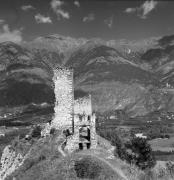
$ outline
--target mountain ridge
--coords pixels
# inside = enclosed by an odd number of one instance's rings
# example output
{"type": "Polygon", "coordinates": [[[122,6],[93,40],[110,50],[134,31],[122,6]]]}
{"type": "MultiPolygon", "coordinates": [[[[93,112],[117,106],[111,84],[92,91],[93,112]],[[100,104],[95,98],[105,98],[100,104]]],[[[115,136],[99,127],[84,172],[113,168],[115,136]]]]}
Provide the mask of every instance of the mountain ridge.
{"type": "MultiPolygon", "coordinates": [[[[75,89],[81,89],[90,93],[91,93],[95,111],[105,112],[111,108],[111,110],[116,110],[120,107],[132,116],[143,115],[150,113],[152,111],[161,109],[166,109],[170,97],[171,100],[174,94],[163,91],[163,88],[167,88],[166,83],[171,83],[174,70],[172,64],[173,46],[167,46],[167,42],[171,43],[170,39],[168,36],[165,48],[160,45],[161,39],[153,38],[146,41],[131,44],[131,42],[125,41],[119,41],[115,40],[111,41],[106,41],[98,39],[78,39],[57,35],[51,35],[53,36],[40,37],[33,41],[19,45],[9,42],[0,44],[0,78],[1,76],[0,86],[1,93],[0,100],[2,98],[1,105],[10,105],[18,99],[21,99],[21,95],[19,92],[18,96],[13,99],[12,93],[10,89],[16,89],[20,90],[25,83],[29,83],[25,91],[23,87],[22,95],[23,99],[17,105],[31,103],[35,98],[35,94],[28,95],[29,91],[26,90],[31,87],[35,89],[36,94],[39,94],[38,99],[35,103],[40,103],[47,102],[53,105],[54,101],[53,83],[52,81],[53,73],[53,68],[57,66],[63,65],[74,68],[75,89]],[[157,48],[161,50],[165,49],[166,56],[170,58],[165,61],[160,57],[157,60],[155,52],[157,48]],[[150,57],[151,62],[147,60],[146,55],[150,51],[155,57],[154,59],[150,57]],[[158,64],[158,68],[151,65],[155,60],[158,64]],[[12,81],[22,85],[17,88],[16,85],[12,81]],[[110,91],[109,96],[105,91],[110,91]],[[28,101],[26,101],[26,97],[30,97],[28,101]],[[107,102],[105,106],[101,103],[107,102]],[[132,50],[131,47],[134,47],[135,51],[132,50]],[[98,91],[102,95],[97,95],[98,91]],[[41,89],[40,85],[44,85],[41,89]]],[[[170,107],[170,111],[174,111],[170,107]]],[[[17,92],[14,90],[14,95],[17,92]]]]}

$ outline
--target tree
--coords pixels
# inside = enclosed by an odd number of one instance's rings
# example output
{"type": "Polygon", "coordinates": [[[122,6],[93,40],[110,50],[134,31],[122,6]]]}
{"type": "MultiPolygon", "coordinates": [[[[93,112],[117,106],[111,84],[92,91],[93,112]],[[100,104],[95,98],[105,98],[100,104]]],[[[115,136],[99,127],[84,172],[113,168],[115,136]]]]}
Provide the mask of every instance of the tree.
{"type": "Polygon", "coordinates": [[[128,161],[134,161],[136,165],[142,169],[151,168],[156,164],[156,161],[153,155],[151,147],[147,142],[147,140],[142,138],[133,138],[130,143],[128,143],[125,145],[128,150],[129,148],[132,152],[133,153],[129,156],[126,156],[130,158],[128,159],[126,160],[128,161]]]}
{"type": "Polygon", "coordinates": [[[135,137],[129,140],[131,141],[127,142],[124,142],[123,139],[121,139],[116,130],[107,130],[105,131],[100,131],[100,135],[110,141],[113,146],[115,146],[115,148],[114,155],[118,157],[123,160],[125,160],[129,163],[132,163],[136,165],[140,168],[142,169],[151,168],[155,165],[156,161],[153,155],[151,147],[148,143],[146,139],[135,137]]]}

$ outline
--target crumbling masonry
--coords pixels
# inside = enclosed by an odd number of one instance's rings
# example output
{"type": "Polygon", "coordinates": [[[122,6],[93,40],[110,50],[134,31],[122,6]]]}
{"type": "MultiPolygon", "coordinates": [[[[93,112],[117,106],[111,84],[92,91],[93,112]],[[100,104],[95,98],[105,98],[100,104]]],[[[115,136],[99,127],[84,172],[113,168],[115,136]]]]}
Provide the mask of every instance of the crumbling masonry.
{"type": "Polygon", "coordinates": [[[54,70],[54,76],[53,80],[55,84],[55,98],[56,96],[55,106],[54,111],[55,109],[55,114],[54,118],[52,122],[52,127],[59,130],[66,131],[70,132],[71,136],[68,137],[67,144],[66,146],[67,150],[72,151],[76,149],[91,148],[96,148],[97,144],[97,139],[95,121],[95,114],[92,113],[92,110],[91,95],[90,95],[74,100],[74,93],[73,74],[73,70],[68,68],[58,68],[54,70]]]}
{"type": "Polygon", "coordinates": [[[55,86],[54,89],[55,96],[56,98],[54,110],[55,112],[55,116],[52,122],[52,125],[57,129],[64,129],[64,128],[68,129],[72,132],[73,113],[73,102],[74,97],[73,94],[74,90],[73,85],[73,70],[71,70],[63,68],[59,68],[55,70],[54,69],[54,74],[53,81],[55,86]]]}

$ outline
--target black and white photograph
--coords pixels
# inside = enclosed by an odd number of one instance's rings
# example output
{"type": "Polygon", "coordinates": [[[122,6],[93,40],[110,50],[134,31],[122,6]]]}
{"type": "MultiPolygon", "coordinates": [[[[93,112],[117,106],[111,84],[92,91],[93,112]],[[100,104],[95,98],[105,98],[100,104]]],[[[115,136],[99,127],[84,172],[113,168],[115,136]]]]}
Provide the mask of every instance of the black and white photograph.
{"type": "Polygon", "coordinates": [[[0,0],[0,180],[174,180],[174,1],[170,0],[0,0]]]}

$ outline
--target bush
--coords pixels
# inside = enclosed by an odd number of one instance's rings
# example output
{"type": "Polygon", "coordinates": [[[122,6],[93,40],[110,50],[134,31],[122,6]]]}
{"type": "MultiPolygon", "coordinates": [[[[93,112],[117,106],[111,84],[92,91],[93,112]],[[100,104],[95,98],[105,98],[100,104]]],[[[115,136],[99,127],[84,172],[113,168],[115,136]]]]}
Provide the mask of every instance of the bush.
{"type": "Polygon", "coordinates": [[[120,158],[124,160],[125,158],[126,160],[127,153],[126,155],[126,150],[124,146],[124,144],[120,137],[118,135],[116,131],[114,130],[108,130],[104,131],[99,131],[99,134],[104,138],[111,142],[111,146],[112,145],[116,147],[114,153],[114,155],[119,157],[120,158]]]}
{"type": "Polygon", "coordinates": [[[156,161],[153,155],[152,150],[149,144],[148,144],[146,139],[140,138],[133,138],[130,143],[128,143],[126,144],[126,148],[131,150],[132,152],[133,153],[126,157],[128,158],[127,161],[131,163],[133,160],[138,167],[142,169],[151,168],[155,166],[156,162],[156,161]]]}
{"type": "Polygon", "coordinates": [[[35,126],[31,133],[31,136],[34,138],[40,138],[41,136],[41,130],[42,130],[40,126],[35,126]]]}
{"type": "Polygon", "coordinates": [[[99,131],[99,135],[104,138],[111,142],[112,145],[115,146],[122,144],[121,138],[120,138],[115,130],[105,130],[107,131],[102,130],[104,131],[99,131]]]}
{"type": "Polygon", "coordinates": [[[110,141],[112,145],[116,147],[114,153],[114,155],[119,157],[120,159],[125,160],[128,162],[128,163],[137,165],[139,168],[144,169],[153,167],[155,165],[156,161],[153,155],[152,150],[146,139],[138,138],[133,138],[129,141],[131,142],[124,142],[119,136],[116,131],[112,130],[108,130],[106,131],[100,131],[99,134],[106,139],[110,141]]]}
{"type": "Polygon", "coordinates": [[[102,168],[98,163],[93,160],[89,158],[82,158],[84,159],[76,160],[75,163],[74,168],[76,172],[77,177],[82,178],[86,178],[93,179],[99,177],[101,172],[102,168]]]}
{"type": "Polygon", "coordinates": [[[51,135],[55,134],[56,130],[55,128],[51,128],[50,133],[51,135]]]}
{"type": "Polygon", "coordinates": [[[169,140],[170,136],[171,135],[166,134],[165,137],[166,138],[168,138],[169,140]]]}

